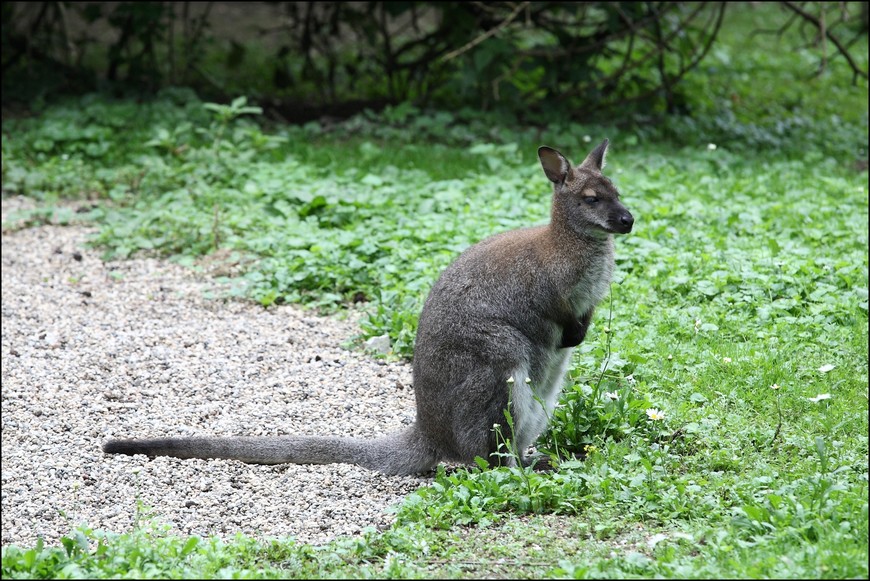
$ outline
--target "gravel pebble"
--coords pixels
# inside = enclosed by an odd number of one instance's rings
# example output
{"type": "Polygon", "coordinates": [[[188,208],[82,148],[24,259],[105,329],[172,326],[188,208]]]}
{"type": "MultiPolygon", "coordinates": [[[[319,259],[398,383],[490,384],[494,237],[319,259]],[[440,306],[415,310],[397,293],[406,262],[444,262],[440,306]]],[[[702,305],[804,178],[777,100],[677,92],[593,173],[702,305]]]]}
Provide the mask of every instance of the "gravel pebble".
{"type": "MultiPolygon", "coordinates": [[[[316,544],[392,523],[388,509],[430,479],[426,477],[390,477],[346,464],[319,466],[258,466],[223,460],[188,460],[104,455],[99,447],[106,438],[182,435],[269,435],[310,434],[373,437],[398,429],[414,420],[410,365],[379,361],[341,346],[358,332],[354,312],[345,319],[319,317],[290,305],[264,309],[244,301],[204,299],[214,282],[178,265],[151,258],[101,262],[100,251],[85,244],[93,228],[80,226],[40,226],[2,234],[2,545],[32,546],[40,536],[53,545],[79,523],[121,534],[134,526],[139,501],[175,534],[231,537],[237,532],[260,537],[293,537],[302,542],[316,544]]],[[[8,198],[1,202],[4,224],[10,212],[32,204],[24,198],[8,198]]]]}

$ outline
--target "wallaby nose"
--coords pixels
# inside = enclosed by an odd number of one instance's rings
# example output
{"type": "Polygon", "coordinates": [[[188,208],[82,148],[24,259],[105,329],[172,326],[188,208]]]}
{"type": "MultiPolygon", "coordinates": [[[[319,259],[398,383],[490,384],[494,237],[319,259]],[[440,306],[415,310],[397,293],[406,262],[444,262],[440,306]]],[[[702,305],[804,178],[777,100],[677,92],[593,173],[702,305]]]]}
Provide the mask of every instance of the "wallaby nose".
{"type": "Polygon", "coordinates": [[[634,220],[633,216],[629,213],[625,212],[620,218],[620,224],[624,229],[624,233],[627,233],[631,231],[633,226],[634,220]]]}

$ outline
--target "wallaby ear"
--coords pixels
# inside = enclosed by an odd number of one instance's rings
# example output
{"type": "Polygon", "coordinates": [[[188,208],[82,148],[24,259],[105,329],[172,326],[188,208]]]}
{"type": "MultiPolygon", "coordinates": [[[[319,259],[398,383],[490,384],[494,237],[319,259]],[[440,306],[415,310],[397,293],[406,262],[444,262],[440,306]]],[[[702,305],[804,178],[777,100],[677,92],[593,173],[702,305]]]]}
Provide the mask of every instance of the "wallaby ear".
{"type": "Polygon", "coordinates": [[[541,164],[546,175],[550,181],[556,184],[563,183],[566,179],[571,166],[568,160],[559,152],[547,146],[541,146],[538,150],[538,154],[541,164]]]}
{"type": "Polygon", "coordinates": [[[593,150],[586,158],[581,165],[584,169],[587,169],[600,172],[605,167],[605,157],[609,144],[609,140],[605,138],[602,143],[593,150]]]}

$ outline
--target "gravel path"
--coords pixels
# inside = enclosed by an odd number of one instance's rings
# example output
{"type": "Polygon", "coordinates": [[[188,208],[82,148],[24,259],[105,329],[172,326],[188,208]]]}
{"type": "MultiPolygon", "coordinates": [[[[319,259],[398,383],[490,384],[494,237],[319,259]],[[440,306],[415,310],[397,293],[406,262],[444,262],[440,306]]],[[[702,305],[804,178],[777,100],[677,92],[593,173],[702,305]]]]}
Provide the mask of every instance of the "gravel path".
{"type": "MultiPolygon", "coordinates": [[[[211,283],[188,270],[159,260],[143,259],[104,263],[86,243],[90,228],[43,226],[2,234],[2,544],[32,545],[40,535],[52,544],[80,523],[115,532],[129,531],[135,520],[137,500],[152,508],[158,520],[171,525],[173,534],[232,537],[237,531],[260,537],[288,536],[315,545],[371,526],[386,527],[393,518],[384,510],[429,480],[423,477],[389,477],[348,465],[308,466],[252,466],[233,461],[105,456],[99,446],[108,438],[170,435],[226,435],[345,434],[372,438],[408,424],[415,416],[409,365],[380,362],[340,346],[358,331],[352,321],[320,317],[289,306],[265,309],[253,304],[202,298],[211,283]]],[[[10,211],[27,206],[27,199],[3,199],[3,222],[10,211]]]]}

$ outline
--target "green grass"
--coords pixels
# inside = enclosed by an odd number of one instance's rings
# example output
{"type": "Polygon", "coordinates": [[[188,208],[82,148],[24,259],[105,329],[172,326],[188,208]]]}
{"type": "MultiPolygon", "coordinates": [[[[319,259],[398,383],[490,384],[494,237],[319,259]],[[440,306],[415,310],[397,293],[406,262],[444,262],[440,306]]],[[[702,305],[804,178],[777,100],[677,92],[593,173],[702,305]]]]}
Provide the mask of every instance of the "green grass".
{"type": "MultiPolygon", "coordinates": [[[[868,172],[855,170],[855,161],[867,155],[867,85],[853,86],[843,60],[832,60],[825,75],[811,78],[813,52],[784,50],[770,37],[755,37],[753,50],[744,50],[737,32],[756,21],[759,13],[735,12],[702,76],[688,78],[693,118],[674,118],[655,128],[623,126],[615,119],[596,127],[564,123],[526,129],[466,112],[424,114],[407,105],[354,118],[334,128],[262,126],[239,104],[209,108],[184,91],[168,91],[152,102],[136,103],[92,97],[50,107],[29,119],[3,120],[3,192],[31,196],[42,204],[9,227],[87,220],[99,226],[94,242],[113,258],[155,252],[196,268],[209,256],[239,264],[244,274],[227,282],[234,293],[267,305],[289,301],[333,312],[355,300],[367,300],[364,336],[390,334],[395,355],[410,356],[421,302],[438,274],[462,249],[492,233],[547,220],[550,189],[534,156],[538,144],[556,146],[576,162],[604,135],[613,141],[607,169],[637,219],[633,234],[618,239],[616,279],[574,361],[570,384],[540,447],[563,461],[558,473],[544,474],[513,469],[443,471],[399,507],[393,529],[319,547],[240,537],[228,542],[172,538],[158,525],[121,534],[74,530],[61,547],[3,547],[3,577],[95,576],[206,577],[236,576],[363,577],[467,576],[606,577],[866,577],[868,552],[868,172]],[[84,196],[95,202],[85,214],[66,210],[62,200],[84,196]]],[[[858,55],[867,67],[866,38],[858,55]]]]}

